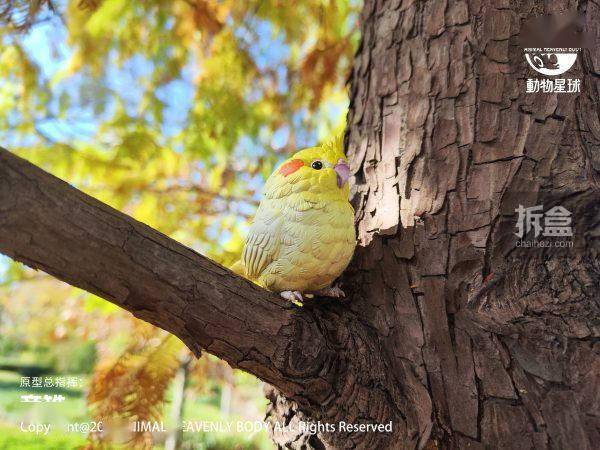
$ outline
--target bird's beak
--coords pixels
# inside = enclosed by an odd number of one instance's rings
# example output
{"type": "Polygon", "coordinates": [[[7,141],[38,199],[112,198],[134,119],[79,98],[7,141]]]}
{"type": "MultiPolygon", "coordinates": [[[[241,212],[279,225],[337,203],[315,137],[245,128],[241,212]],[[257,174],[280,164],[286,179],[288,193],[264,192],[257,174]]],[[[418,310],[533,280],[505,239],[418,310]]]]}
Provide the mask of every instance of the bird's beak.
{"type": "Polygon", "coordinates": [[[336,173],[338,187],[341,188],[347,182],[350,175],[350,169],[348,165],[341,157],[337,164],[333,168],[336,173]]]}

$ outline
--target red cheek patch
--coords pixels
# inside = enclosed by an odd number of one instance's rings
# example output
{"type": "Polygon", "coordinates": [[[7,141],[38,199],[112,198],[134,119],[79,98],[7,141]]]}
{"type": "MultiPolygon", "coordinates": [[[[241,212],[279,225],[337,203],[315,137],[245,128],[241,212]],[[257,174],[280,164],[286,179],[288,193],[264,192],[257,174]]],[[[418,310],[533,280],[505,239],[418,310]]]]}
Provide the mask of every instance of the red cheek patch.
{"type": "Polygon", "coordinates": [[[304,165],[303,161],[297,159],[293,159],[281,166],[280,170],[279,168],[279,173],[285,177],[293,173],[299,169],[304,165]]]}

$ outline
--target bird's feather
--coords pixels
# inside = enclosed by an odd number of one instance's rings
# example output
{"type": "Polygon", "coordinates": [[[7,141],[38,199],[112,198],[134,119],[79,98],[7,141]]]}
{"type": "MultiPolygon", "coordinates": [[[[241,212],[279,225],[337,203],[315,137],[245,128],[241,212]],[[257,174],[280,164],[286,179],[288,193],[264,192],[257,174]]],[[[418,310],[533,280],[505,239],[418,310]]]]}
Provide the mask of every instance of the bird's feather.
{"type": "Polygon", "coordinates": [[[257,279],[265,268],[272,262],[276,255],[278,250],[281,227],[281,221],[277,211],[263,203],[260,206],[255,217],[241,257],[245,267],[247,277],[253,280],[257,279]]]}

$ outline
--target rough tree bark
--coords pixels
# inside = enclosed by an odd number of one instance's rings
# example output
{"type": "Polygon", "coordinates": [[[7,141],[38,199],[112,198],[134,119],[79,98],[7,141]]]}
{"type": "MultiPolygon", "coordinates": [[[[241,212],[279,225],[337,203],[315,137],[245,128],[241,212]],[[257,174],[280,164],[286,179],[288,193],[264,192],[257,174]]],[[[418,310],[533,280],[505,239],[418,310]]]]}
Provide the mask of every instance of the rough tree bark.
{"type": "MultiPolygon", "coordinates": [[[[600,13],[598,3],[581,1],[400,1],[366,0],[361,18],[362,41],[356,56],[351,81],[351,107],[348,119],[349,155],[354,175],[353,194],[360,245],[351,268],[344,276],[345,290],[353,294],[342,317],[354,317],[371,333],[362,343],[380,364],[373,369],[351,365],[347,377],[378,386],[386,392],[382,404],[370,392],[340,391],[340,401],[348,409],[334,417],[356,419],[349,411],[357,404],[362,417],[380,420],[396,417],[396,433],[388,442],[373,436],[333,439],[326,435],[275,434],[280,446],[321,448],[333,442],[340,448],[413,448],[429,444],[440,448],[591,449],[599,443],[600,385],[599,306],[600,140],[599,99],[600,46],[585,51],[567,77],[582,79],[581,94],[525,94],[525,78],[538,75],[528,70],[517,38],[524,19],[544,13],[578,10],[584,16],[586,31],[596,44],[600,35],[600,13]],[[573,248],[516,248],[516,210],[517,205],[561,205],[573,213],[573,248]]],[[[306,420],[306,413],[270,389],[272,419],[306,420]]]]}
{"type": "Polygon", "coordinates": [[[415,448],[419,447],[528,449],[561,448],[591,449],[600,439],[600,380],[598,290],[600,286],[599,235],[600,123],[598,101],[600,48],[587,49],[569,74],[583,79],[581,94],[524,94],[525,65],[516,40],[523,17],[575,7],[585,15],[587,31],[596,38],[600,34],[598,5],[590,2],[420,1],[366,0],[361,18],[363,39],[355,60],[348,121],[349,155],[354,172],[353,193],[360,247],[343,281],[350,298],[344,303],[320,300],[301,308],[292,307],[157,232],[100,203],[7,152],[0,152],[0,252],[105,298],[180,337],[197,354],[202,348],[271,383],[268,419],[290,426],[273,434],[277,444],[290,448],[415,448]],[[566,207],[573,215],[573,248],[516,248],[514,210],[518,204],[566,207]],[[393,423],[392,433],[319,432],[313,435],[296,431],[299,421],[393,423]]]}

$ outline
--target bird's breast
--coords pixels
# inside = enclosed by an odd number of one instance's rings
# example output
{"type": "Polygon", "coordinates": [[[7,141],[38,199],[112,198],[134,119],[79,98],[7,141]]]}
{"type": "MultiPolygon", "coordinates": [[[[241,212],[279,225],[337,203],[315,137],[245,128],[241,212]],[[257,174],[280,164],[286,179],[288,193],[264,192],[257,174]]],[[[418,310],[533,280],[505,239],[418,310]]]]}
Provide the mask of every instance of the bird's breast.
{"type": "Polygon", "coordinates": [[[304,199],[292,199],[277,205],[282,219],[282,225],[278,255],[270,266],[267,275],[271,290],[297,290],[304,291],[317,290],[327,286],[344,271],[352,256],[355,245],[354,216],[352,206],[346,201],[323,202],[311,205],[304,199]]]}

